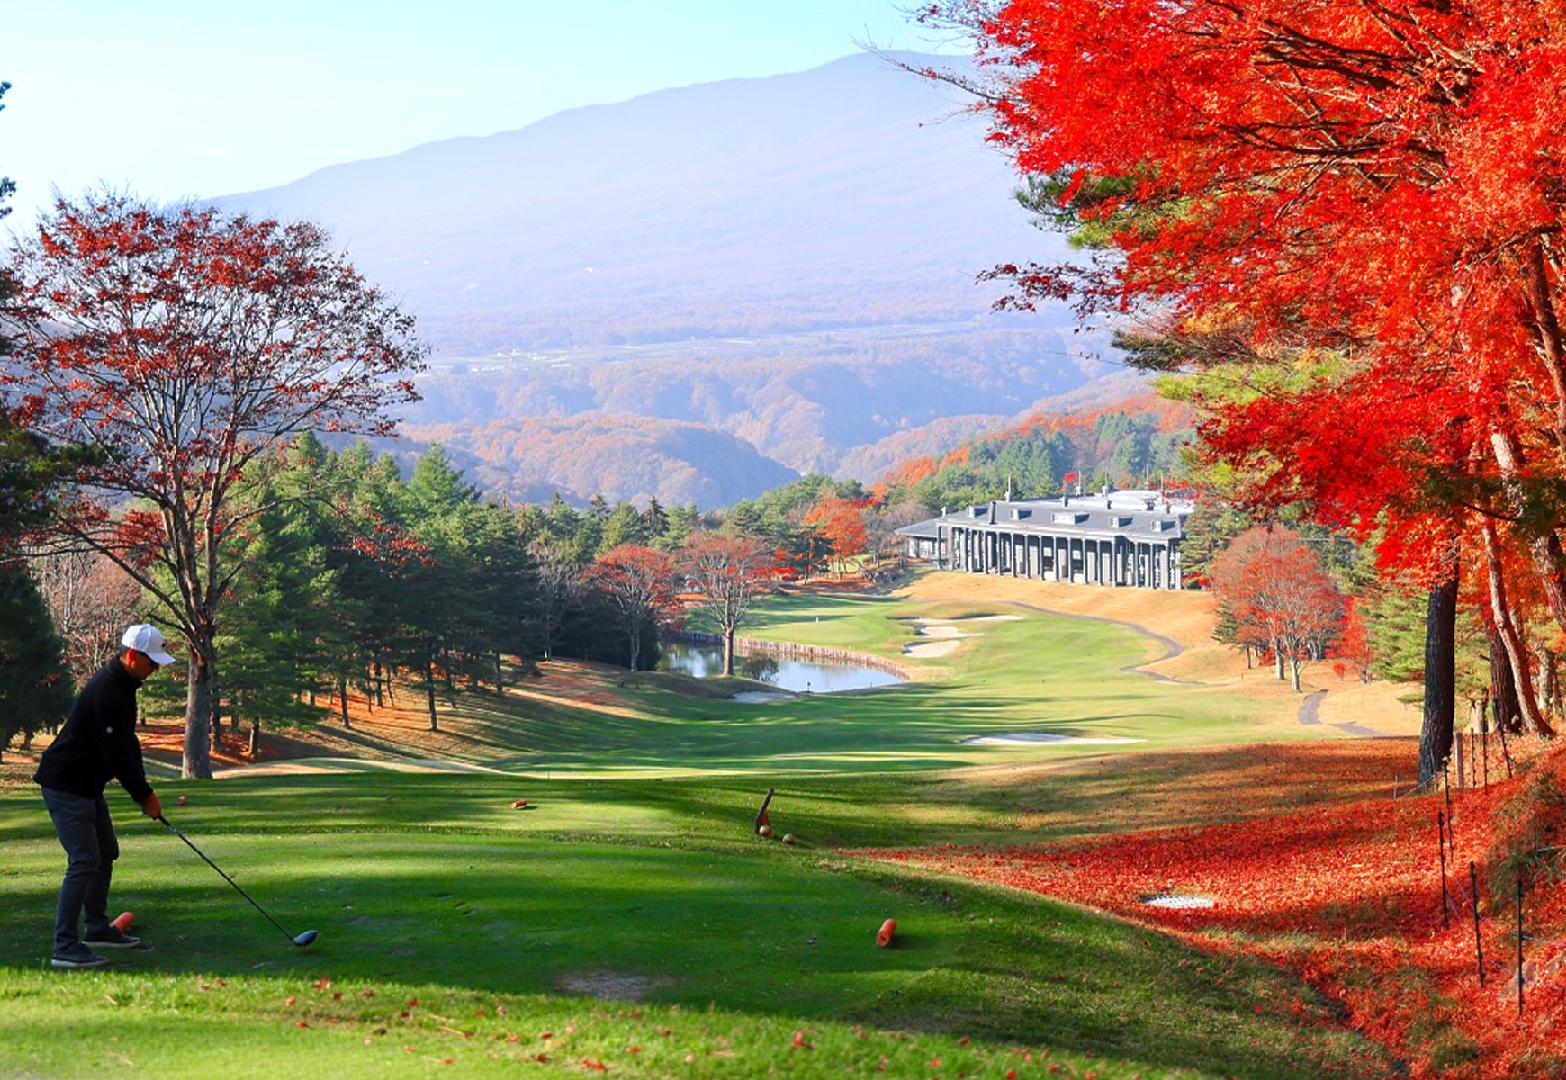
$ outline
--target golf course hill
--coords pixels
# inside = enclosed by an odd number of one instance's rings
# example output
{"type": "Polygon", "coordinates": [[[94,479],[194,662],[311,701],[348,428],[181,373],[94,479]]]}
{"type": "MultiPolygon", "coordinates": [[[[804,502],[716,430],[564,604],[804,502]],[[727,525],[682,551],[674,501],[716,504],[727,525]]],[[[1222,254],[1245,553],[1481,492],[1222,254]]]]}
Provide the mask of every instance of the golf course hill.
{"type": "MultiPolygon", "coordinates": [[[[43,968],[61,853],[28,779],[32,754],[8,753],[0,797],[0,915],[15,932],[0,940],[0,1075],[319,1076],[514,1075],[519,1068],[664,1078],[792,1075],[1196,1077],[1394,1076],[1437,1053],[1411,1020],[1394,1030],[1372,1020],[1377,997],[1343,990],[1364,969],[1317,971],[1266,943],[1268,912],[1249,909],[1234,939],[1143,917],[1105,883],[1143,890],[1150,875],[1213,900],[1213,918],[1234,919],[1228,879],[1184,880],[1178,857],[1120,878],[1078,876],[1076,852],[1116,843],[1117,861],[1164,837],[1240,828],[1256,844],[1283,822],[1304,865],[1325,854],[1294,823],[1389,804],[1392,773],[1412,766],[1419,717],[1387,688],[1340,679],[1326,663],[1307,666],[1304,695],[1211,641],[1210,598],[924,572],[888,592],[801,589],[760,602],[742,634],[877,657],[909,675],[891,686],[844,694],[774,693],[743,701],[759,684],[550,660],[495,687],[438,689],[438,731],[429,731],[422,686],[398,681],[383,705],[350,693],[348,713],[296,730],[264,731],[253,762],[239,733],[225,734],[216,783],[176,779],[173,721],[148,717],[148,757],[168,818],[284,925],[320,930],[310,947],[294,949],[186,848],[109,791],[121,840],[113,903],[133,912],[144,943],[100,971],[62,977],[43,968]],[[756,835],[756,811],[770,788],[769,838],[756,835]],[[889,918],[896,927],[886,948],[875,937],[889,918]]],[[[1444,993],[1446,975],[1421,954],[1388,970],[1444,993]]],[[[1416,817],[1435,804],[1422,795],[1396,802],[1416,817]]],[[[1302,914],[1278,922],[1297,942],[1302,914]]]]}

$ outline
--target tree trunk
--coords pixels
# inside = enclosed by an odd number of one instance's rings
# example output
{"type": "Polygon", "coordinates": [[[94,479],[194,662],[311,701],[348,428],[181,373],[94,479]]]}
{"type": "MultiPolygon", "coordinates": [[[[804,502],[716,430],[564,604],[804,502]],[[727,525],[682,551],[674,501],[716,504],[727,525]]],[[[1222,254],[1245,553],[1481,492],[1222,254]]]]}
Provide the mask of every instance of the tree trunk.
{"type": "Polygon", "coordinates": [[[497,650],[494,655],[495,679],[497,696],[504,696],[504,685],[502,659],[501,653],[497,650]]]}
{"type": "Polygon", "coordinates": [[[1491,680],[1490,695],[1493,711],[1494,725],[1499,732],[1522,733],[1522,718],[1516,692],[1516,686],[1512,667],[1499,633],[1492,621],[1487,623],[1486,628],[1489,645],[1489,660],[1491,680]]]}
{"type": "Polygon", "coordinates": [[[374,672],[375,702],[378,707],[384,707],[384,671],[378,655],[374,660],[374,672]]]}
{"type": "Polygon", "coordinates": [[[344,728],[351,730],[351,724],[348,707],[348,680],[345,673],[338,676],[338,691],[340,706],[340,715],[344,728]]]}
{"type": "Polygon", "coordinates": [[[1538,708],[1541,715],[1548,717],[1553,714],[1558,703],[1558,676],[1555,654],[1542,642],[1536,641],[1533,646],[1533,650],[1539,676],[1537,687],[1538,691],[1538,708]]]}
{"type": "Polygon", "coordinates": [[[640,624],[633,624],[629,636],[629,667],[632,672],[637,671],[640,652],[640,624]]]}
{"type": "MultiPolygon", "coordinates": [[[[1527,546],[1542,587],[1546,603],[1559,626],[1566,632],[1566,550],[1553,530],[1527,538],[1527,546]]],[[[1524,499],[1521,477],[1526,464],[1521,446],[1511,429],[1509,419],[1502,411],[1492,429],[1491,444],[1507,494],[1515,509],[1521,509],[1524,499]]]]}
{"type": "Polygon", "coordinates": [[[730,677],[734,676],[734,645],[735,629],[727,626],[724,630],[724,675],[730,677]]]}
{"type": "Polygon", "coordinates": [[[259,724],[258,720],[253,720],[250,730],[248,748],[248,754],[250,758],[254,759],[258,753],[259,745],[259,724]]]}
{"type": "Polygon", "coordinates": [[[429,721],[428,731],[435,732],[439,730],[436,709],[435,692],[434,650],[431,646],[426,652],[426,672],[427,706],[429,721]]]}
{"type": "Polygon", "coordinates": [[[187,695],[182,765],[182,779],[212,779],[210,729],[213,704],[214,665],[209,644],[190,642],[187,666],[187,695]]]}
{"type": "Polygon", "coordinates": [[[1457,543],[1453,540],[1444,561],[1447,576],[1431,588],[1427,603],[1424,687],[1424,709],[1419,752],[1419,784],[1426,785],[1441,774],[1451,751],[1455,719],[1455,622],[1458,585],[1457,543]]]}
{"type": "Polygon", "coordinates": [[[1543,241],[1536,238],[1530,245],[1528,257],[1529,298],[1533,313],[1532,324],[1539,347],[1539,355],[1550,378],[1554,396],[1555,425],[1554,433],[1559,449],[1566,454],[1566,345],[1555,309],[1543,241]]]}
{"type": "Polygon", "coordinates": [[[1554,730],[1539,713],[1529,665],[1527,646],[1507,599],[1494,520],[1481,518],[1481,529],[1486,551],[1491,607],[1495,626],[1511,667],[1516,693],[1515,697],[1524,729],[1551,736],[1554,730]]]}
{"type": "Polygon", "coordinates": [[[1516,692],[1515,701],[1521,730],[1549,736],[1554,734],[1552,726],[1539,710],[1538,698],[1534,685],[1527,642],[1514,618],[1509,614],[1500,620],[1498,628],[1516,692]]]}
{"type": "Polygon", "coordinates": [[[1272,645],[1274,656],[1275,675],[1278,681],[1282,681],[1286,678],[1285,669],[1285,662],[1283,650],[1279,641],[1275,638],[1272,645]]]}
{"type": "Polygon", "coordinates": [[[1290,663],[1292,682],[1292,687],[1295,692],[1301,692],[1301,681],[1300,676],[1301,660],[1297,650],[1290,654],[1290,663]]]}

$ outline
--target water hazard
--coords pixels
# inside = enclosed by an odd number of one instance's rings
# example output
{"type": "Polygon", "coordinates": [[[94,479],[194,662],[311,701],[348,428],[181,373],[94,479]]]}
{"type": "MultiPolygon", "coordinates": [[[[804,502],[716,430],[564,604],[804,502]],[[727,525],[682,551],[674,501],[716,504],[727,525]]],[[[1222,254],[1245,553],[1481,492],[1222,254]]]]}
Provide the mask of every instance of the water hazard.
{"type": "MultiPolygon", "coordinates": [[[[821,693],[866,689],[894,685],[901,681],[897,676],[881,670],[857,664],[789,659],[763,654],[735,657],[735,675],[764,682],[785,691],[821,693]]],[[[702,678],[722,675],[722,646],[677,642],[663,645],[659,669],[702,678]]]]}

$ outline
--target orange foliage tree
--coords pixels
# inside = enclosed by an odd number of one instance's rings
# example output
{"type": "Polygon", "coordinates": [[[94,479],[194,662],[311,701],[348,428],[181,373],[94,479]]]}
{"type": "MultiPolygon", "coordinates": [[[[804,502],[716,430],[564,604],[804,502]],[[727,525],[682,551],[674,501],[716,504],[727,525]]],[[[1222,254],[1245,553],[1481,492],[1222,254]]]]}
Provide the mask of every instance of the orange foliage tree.
{"type": "Polygon", "coordinates": [[[670,554],[640,545],[624,544],[607,551],[596,560],[590,572],[590,581],[602,594],[617,613],[628,642],[629,668],[638,671],[643,631],[650,626],[656,627],[674,611],[676,602],[676,563],[670,554]]]}
{"type": "Polygon", "coordinates": [[[845,571],[848,558],[865,552],[869,541],[869,533],[864,520],[865,502],[827,493],[804,515],[803,524],[819,531],[830,544],[840,572],[845,571]]]}
{"type": "Polygon", "coordinates": [[[682,553],[682,564],[701,596],[700,606],[708,612],[719,626],[724,645],[724,675],[734,675],[734,639],[737,629],[743,622],[757,592],[771,576],[772,566],[768,553],[760,541],[703,532],[692,535],[682,553]]]}
{"type": "MultiPolygon", "coordinates": [[[[1289,366],[1324,352],[1334,358],[1328,377],[1279,382],[1270,392],[1205,402],[1215,415],[1203,433],[1215,456],[1258,477],[1258,502],[1307,501],[1324,523],[1366,536],[1383,527],[1382,565],[1431,586],[1428,727],[1446,715],[1421,757],[1422,776],[1437,772],[1450,744],[1452,623],[1459,568],[1467,558],[1492,573],[1515,550],[1538,581],[1541,610],[1566,628],[1566,341],[1560,310],[1566,296],[1566,17],[1557,5],[1490,0],[1319,0],[949,0],[924,14],[969,26],[996,78],[981,86],[1000,142],[1030,177],[1037,207],[1066,227],[1086,227],[1104,255],[1091,266],[1006,266],[1019,305],[1074,295],[1087,310],[1124,312],[1150,323],[1164,341],[1142,355],[1157,367],[1289,366]]],[[[1494,610],[1512,664],[1527,668],[1520,626],[1494,610]]]]}
{"type": "Polygon", "coordinates": [[[1334,581],[1323,569],[1318,558],[1292,529],[1255,527],[1241,534],[1212,564],[1213,593],[1239,626],[1241,642],[1265,642],[1274,656],[1280,680],[1287,662],[1294,690],[1301,691],[1300,666],[1306,658],[1324,655],[1326,643],[1337,635],[1344,616],[1344,600],[1334,581]]]}

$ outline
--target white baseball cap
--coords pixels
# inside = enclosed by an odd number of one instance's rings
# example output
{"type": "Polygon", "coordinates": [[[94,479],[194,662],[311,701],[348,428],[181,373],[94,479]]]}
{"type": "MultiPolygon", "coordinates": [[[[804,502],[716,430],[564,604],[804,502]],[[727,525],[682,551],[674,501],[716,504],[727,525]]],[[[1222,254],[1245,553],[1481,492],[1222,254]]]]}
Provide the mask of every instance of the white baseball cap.
{"type": "Polygon", "coordinates": [[[122,636],[121,643],[123,647],[143,653],[161,666],[173,663],[175,658],[166,651],[164,637],[156,627],[148,624],[137,624],[127,628],[122,636]]]}

